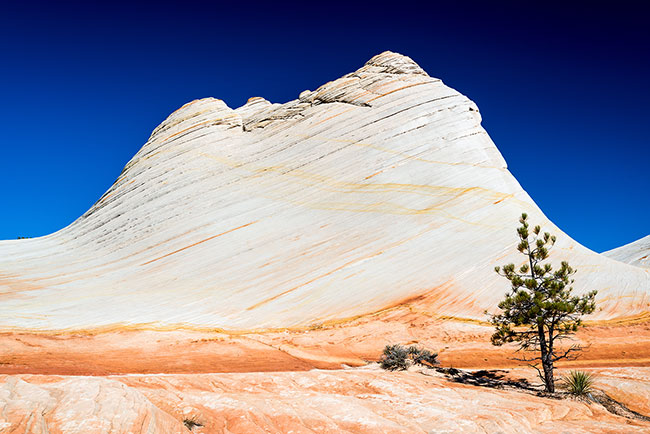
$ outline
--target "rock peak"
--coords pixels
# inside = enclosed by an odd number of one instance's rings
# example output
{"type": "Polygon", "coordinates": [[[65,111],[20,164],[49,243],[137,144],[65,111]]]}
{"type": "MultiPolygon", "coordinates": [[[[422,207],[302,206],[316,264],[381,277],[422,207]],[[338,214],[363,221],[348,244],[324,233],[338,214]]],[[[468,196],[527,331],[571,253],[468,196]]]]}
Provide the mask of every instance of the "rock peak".
{"type": "Polygon", "coordinates": [[[373,57],[360,69],[360,71],[369,72],[373,72],[395,74],[415,74],[427,76],[429,75],[416,63],[410,57],[389,51],[385,51],[373,57]]]}
{"type": "Polygon", "coordinates": [[[409,57],[387,52],[372,58],[362,69],[300,94],[299,98],[276,105],[257,97],[235,110],[213,97],[194,101],[168,116],[126,166],[114,184],[80,219],[56,233],[26,242],[0,241],[0,330],[79,330],[152,324],[156,327],[220,328],[239,331],[310,326],[380,311],[416,297],[420,308],[440,315],[482,320],[486,309],[495,309],[506,290],[492,266],[516,259],[511,225],[526,211],[532,219],[558,235],[553,261],[567,260],[583,271],[575,293],[596,289],[602,298],[591,321],[647,315],[650,296],[650,271],[614,261],[591,252],[554,227],[507,169],[504,159],[482,126],[476,106],[465,96],[424,73],[409,57]]]}

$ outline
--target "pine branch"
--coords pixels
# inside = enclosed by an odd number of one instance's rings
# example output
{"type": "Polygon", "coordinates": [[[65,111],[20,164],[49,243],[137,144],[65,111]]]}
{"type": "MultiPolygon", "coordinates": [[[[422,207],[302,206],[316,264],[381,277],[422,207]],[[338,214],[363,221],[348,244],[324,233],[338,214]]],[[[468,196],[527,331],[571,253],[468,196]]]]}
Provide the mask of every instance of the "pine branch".
{"type": "Polygon", "coordinates": [[[543,382],[541,383],[545,384],[545,379],[542,373],[538,367],[538,364],[530,364],[529,362],[528,366],[534,368],[537,372],[539,379],[543,382]]]}
{"type": "Polygon", "coordinates": [[[573,360],[577,359],[577,354],[575,355],[569,355],[571,354],[569,353],[582,351],[582,347],[579,345],[573,345],[564,352],[564,354],[558,356],[554,356],[552,357],[552,361],[554,362],[561,359],[573,360]]]}

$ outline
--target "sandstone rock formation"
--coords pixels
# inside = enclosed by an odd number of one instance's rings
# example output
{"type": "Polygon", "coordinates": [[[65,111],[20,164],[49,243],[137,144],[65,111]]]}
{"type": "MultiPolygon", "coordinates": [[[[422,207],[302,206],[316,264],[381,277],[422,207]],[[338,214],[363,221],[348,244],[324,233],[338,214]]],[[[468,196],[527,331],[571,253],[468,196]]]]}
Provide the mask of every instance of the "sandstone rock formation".
{"type": "MultiPolygon", "coordinates": [[[[492,389],[455,383],[434,372],[398,372],[387,374],[376,367],[370,366],[362,369],[329,371],[227,374],[120,376],[106,378],[42,376],[0,376],[0,433],[63,433],[74,434],[145,433],[165,434],[188,433],[181,421],[193,421],[199,423],[190,432],[207,434],[252,433],[469,433],[599,433],[650,432],[650,422],[616,416],[597,404],[577,401],[544,398],[520,391],[492,389]]],[[[610,394],[631,404],[631,410],[647,411],[650,392],[647,382],[637,380],[649,376],[649,368],[596,370],[600,384],[610,394]]]]}
{"type": "Polygon", "coordinates": [[[50,433],[57,432],[69,434],[112,433],[183,433],[187,432],[181,421],[162,411],[148,400],[141,392],[118,381],[105,378],[83,377],[59,377],[54,380],[28,376],[24,378],[13,376],[0,379],[0,433],[50,433]]]}
{"type": "Polygon", "coordinates": [[[625,245],[602,253],[603,255],[613,259],[639,267],[646,268],[650,268],[650,235],[645,237],[631,243],[625,245]]]}
{"type": "Polygon", "coordinates": [[[550,223],[507,169],[505,161],[481,125],[480,111],[470,99],[431,77],[408,57],[385,51],[358,70],[284,104],[274,104],[257,97],[235,110],[213,97],[190,102],[169,116],[126,166],[112,187],[82,216],[66,228],[42,238],[0,242],[0,291],[3,295],[0,328],[36,330],[80,329],[116,325],[180,326],[244,330],[300,326],[368,314],[418,297],[427,311],[454,317],[482,319],[484,309],[493,309],[507,288],[492,267],[520,258],[515,253],[517,219],[523,210],[559,238],[551,260],[568,259],[578,270],[576,290],[599,290],[598,309],[592,319],[609,319],[639,315],[650,310],[650,271],[618,262],[587,250],[550,223]]]}

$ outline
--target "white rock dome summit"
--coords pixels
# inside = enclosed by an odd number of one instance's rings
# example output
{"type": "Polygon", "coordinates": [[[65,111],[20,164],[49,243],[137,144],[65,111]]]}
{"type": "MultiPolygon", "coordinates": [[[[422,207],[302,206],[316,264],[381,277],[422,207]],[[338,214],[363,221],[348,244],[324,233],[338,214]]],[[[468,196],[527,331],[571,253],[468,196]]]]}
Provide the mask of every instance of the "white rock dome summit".
{"type": "Polygon", "coordinates": [[[592,319],[610,319],[639,315],[650,310],[650,271],[605,258],[578,244],[549,222],[508,170],[501,154],[481,125],[481,116],[474,102],[430,76],[408,57],[388,51],[372,58],[363,67],[283,105],[252,97],[245,106],[232,110],[222,100],[207,98],[190,102],[169,116],[126,166],[112,187],[82,216],[66,228],[42,238],[0,241],[0,327],[7,329],[80,329],[114,325],[183,326],[245,330],[306,325],[370,313],[422,296],[432,314],[484,320],[484,309],[494,309],[507,289],[507,282],[494,273],[493,266],[520,259],[515,250],[517,220],[522,211],[559,238],[550,260],[568,259],[577,269],[576,291],[598,290],[598,311],[592,319]]]}

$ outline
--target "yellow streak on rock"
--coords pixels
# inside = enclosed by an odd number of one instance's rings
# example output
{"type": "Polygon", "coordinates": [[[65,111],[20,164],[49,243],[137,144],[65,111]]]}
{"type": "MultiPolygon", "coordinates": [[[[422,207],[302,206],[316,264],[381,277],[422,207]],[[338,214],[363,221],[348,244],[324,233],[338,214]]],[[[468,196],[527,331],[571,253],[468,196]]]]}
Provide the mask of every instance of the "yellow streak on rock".
{"type": "Polygon", "coordinates": [[[258,222],[259,221],[254,221],[240,226],[218,234],[179,249],[164,255],[141,264],[139,264],[143,266],[167,257],[208,241],[242,228],[246,227],[258,222]]]}

